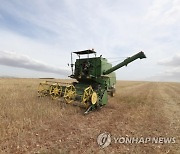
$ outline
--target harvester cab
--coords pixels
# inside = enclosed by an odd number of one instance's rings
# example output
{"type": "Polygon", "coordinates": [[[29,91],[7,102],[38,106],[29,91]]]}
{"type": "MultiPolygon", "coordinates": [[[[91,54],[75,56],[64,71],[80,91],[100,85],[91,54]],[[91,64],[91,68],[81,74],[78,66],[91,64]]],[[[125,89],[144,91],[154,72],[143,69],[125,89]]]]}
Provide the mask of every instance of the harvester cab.
{"type": "Polygon", "coordinates": [[[89,113],[88,112],[103,106],[107,104],[108,100],[108,94],[109,94],[114,97],[115,91],[116,78],[115,71],[118,69],[124,66],[126,66],[133,61],[137,59],[141,59],[146,58],[145,54],[142,51],[136,54],[131,57],[129,57],[122,62],[114,66],[101,56],[97,57],[96,52],[92,49],[93,50],[88,50],[73,52],[71,54],[71,67],[72,73],[69,77],[76,80],[77,81],[67,85],[67,84],[59,82],[46,81],[45,83],[40,83],[38,92],[40,96],[51,95],[52,98],[55,99],[62,97],[64,97],[64,100],[68,103],[74,102],[78,102],[86,108],[85,114],[89,113]],[[74,64],[73,62],[73,54],[76,54],[78,56],[78,60],[77,58],[74,64]],[[83,57],[86,56],[85,58],[83,57]]]}
{"type": "Polygon", "coordinates": [[[96,63],[94,63],[94,61],[96,58],[96,52],[92,49],[93,50],[88,50],[73,52],[71,54],[71,65],[72,75],[68,77],[74,78],[78,80],[80,80],[90,78],[91,75],[92,77],[93,68],[95,67],[96,63]],[[78,55],[79,58],[77,59],[76,60],[75,64],[73,64],[73,53],[78,55]],[[90,58],[90,54],[91,55],[93,54],[94,56],[90,58]],[[83,56],[88,56],[85,58],[81,56],[83,56]],[[74,67],[75,65],[75,69],[74,71],[74,67]]]}

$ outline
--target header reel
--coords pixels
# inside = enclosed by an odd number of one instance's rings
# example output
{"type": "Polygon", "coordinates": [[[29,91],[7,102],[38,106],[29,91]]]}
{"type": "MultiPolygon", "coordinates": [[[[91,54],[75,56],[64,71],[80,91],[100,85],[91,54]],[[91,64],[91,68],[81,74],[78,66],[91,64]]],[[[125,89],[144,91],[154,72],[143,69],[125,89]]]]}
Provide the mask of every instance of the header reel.
{"type": "Polygon", "coordinates": [[[41,83],[39,84],[38,91],[38,96],[41,97],[47,96],[50,95],[52,99],[57,99],[64,98],[64,101],[68,104],[70,104],[74,102],[75,101],[79,101],[79,97],[81,101],[80,102],[81,106],[82,106],[87,109],[86,110],[85,114],[89,113],[92,110],[97,106],[98,100],[98,95],[93,89],[91,85],[89,87],[85,88],[82,94],[78,93],[75,86],[72,84],[67,84],[65,87],[64,85],[62,86],[59,82],[47,81],[43,83],[41,83]]]}

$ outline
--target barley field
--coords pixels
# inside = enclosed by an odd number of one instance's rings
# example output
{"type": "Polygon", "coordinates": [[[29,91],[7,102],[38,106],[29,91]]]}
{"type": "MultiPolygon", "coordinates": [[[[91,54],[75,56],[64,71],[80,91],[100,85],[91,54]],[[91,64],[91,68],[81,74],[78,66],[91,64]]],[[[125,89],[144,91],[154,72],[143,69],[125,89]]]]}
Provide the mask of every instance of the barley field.
{"type": "Polygon", "coordinates": [[[73,153],[71,154],[82,153],[86,154],[89,153],[111,154],[122,153],[135,153],[140,154],[142,153],[157,154],[171,153],[180,154],[180,83],[123,81],[118,81],[116,88],[117,89],[115,97],[109,97],[108,105],[97,111],[92,112],[87,115],[83,115],[84,109],[68,104],[62,101],[53,100],[49,97],[37,98],[37,91],[38,83],[45,80],[39,79],[8,79],[0,78],[0,153],[23,153],[40,153],[44,154],[48,153],[57,154],[73,153]],[[98,134],[107,132],[114,136],[147,137],[174,137],[176,141],[175,143],[163,144],[154,144],[150,143],[144,144],[119,144],[111,143],[108,147],[102,148],[97,144],[97,138],[98,134]]]}

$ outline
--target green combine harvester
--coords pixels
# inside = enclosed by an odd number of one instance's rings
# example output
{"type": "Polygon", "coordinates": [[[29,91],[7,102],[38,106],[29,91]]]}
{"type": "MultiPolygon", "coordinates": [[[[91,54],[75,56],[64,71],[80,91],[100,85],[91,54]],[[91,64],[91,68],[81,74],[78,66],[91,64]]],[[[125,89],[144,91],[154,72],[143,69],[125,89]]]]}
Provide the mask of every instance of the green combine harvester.
{"type": "Polygon", "coordinates": [[[77,81],[70,84],[62,83],[61,82],[47,81],[44,83],[40,83],[39,85],[38,92],[39,96],[45,96],[50,95],[53,99],[57,99],[61,97],[63,97],[67,104],[68,103],[78,102],[81,104],[86,108],[85,113],[86,114],[93,110],[101,107],[107,104],[108,100],[108,94],[112,96],[114,96],[115,92],[116,76],[114,71],[124,66],[126,66],[133,61],[139,58],[140,59],[146,58],[145,54],[142,51],[136,54],[131,57],[129,57],[122,62],[112,67],[112,63],[108,63],[107,59],[102,57],[103,56],[97,57],[96,56],[96,52],[93,50],[83,50],[85,51],[72,52],[71,55],[71,65],[72,73],[69,77],[73,79],[76,79],[77,81]],[[74,62],[73,64],[72,57],[73,53],[76,54],[80,58],[76,59],[75,65],[74,62]],[[90,54],[94,54],[94,57],[89,58],[90,54]],[[87,58],[82,58],[83,55],[87,55],[87,58]]]}

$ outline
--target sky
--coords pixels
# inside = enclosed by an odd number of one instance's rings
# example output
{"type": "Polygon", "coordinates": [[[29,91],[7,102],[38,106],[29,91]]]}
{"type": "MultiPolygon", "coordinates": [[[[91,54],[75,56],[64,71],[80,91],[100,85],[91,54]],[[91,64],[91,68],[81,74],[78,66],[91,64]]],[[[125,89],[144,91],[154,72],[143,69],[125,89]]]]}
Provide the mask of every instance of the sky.
{"type": "MultiPolygon", "coordinates": [[[[5,0],[0,0],[0,77],[16,77],[35,78],[44,77],[65,78],[71,74],[71,69],[68,65],[70,58],[71,52],[95,48],[97,55],[101,55],[114,65],[128,57],[142,51],[146,54],[147,58],[142,60],[138,59],[127,66],[116,71],[117,80],[136,80],[159,81],[165,81],[180,82],[180,0],[122,0],[90,0],[86,1],[82,0],[13,0],[9,1],[5,0]]],[[[78,57],[74,54],[73,61],[78,57]]]]}

